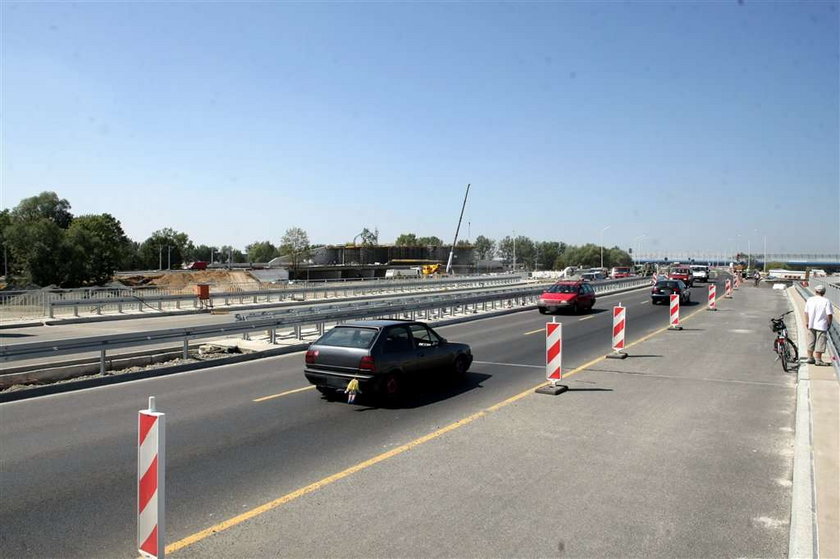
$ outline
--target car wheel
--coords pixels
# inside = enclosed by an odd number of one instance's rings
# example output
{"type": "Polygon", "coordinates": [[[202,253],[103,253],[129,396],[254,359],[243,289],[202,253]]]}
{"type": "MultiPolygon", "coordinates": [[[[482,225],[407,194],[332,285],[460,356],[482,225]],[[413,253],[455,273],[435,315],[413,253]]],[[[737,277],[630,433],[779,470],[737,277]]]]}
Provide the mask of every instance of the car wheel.
{"type": "Polygon", "coordinates": [[[455,360],[453,366],[453,372],[457,377],[461,377],[465,375],[469,369],[470,363],[468,359],[464,355],[459,355],[455,360]]]}
{"type": "Polygon", "coordinates": [[[577,302],[573,305],[572,309],[572,313],[575,314],[579,314],[580,310],[578,303],[577,302]]]}
{"type": "Polygon", "coordinates": [[[547,314],[547,308],[543,307],[538,307],[539,313],[542,314],[547,314]]]}
{"type": "Polygon", "coordinates": [[[390,373],[382,381],[380,390],[382,394],[387,400],[392,401],[398,400],[403,396],[404,388],[404,380],[402,375],[398,373],[390,373]]]}

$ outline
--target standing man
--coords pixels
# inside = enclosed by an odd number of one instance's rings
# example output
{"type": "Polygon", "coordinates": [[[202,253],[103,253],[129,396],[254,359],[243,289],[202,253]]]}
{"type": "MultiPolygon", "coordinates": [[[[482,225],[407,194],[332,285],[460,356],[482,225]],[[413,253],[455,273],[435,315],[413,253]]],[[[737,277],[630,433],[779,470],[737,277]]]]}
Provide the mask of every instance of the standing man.
{"type": "Polygon", "coordinates": [[[816,295],[809,297],[805,305],[805,316],[809,333],[809,340],[807,350],[808,356],[807,363],[822,366],[827,366],[831,364],[822,361],[822,355],[826,347],[827,332],[832,323],[833,315],[831,302],[825,296],[825,285],[817,285],[815,289],[816,295]]]}

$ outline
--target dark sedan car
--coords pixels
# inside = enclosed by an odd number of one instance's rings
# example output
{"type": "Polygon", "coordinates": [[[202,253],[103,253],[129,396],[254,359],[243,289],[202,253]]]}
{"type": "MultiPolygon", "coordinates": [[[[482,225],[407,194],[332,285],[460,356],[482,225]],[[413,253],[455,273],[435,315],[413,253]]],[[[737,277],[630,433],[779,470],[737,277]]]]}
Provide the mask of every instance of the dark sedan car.
{"type": "Polygon", "coordinates": [[[680,296],[680,303],[682,304],[690,302],[690,290],[688,286],[680,280],[665,279],[667,280],[658,280],[652,289],[651,295],[652,303],[655,304],[662,302],[667,304],[669,303],[671,294],[676,294],[680,296]]]}
{"type": "Polygon", "coordinates": [[[305,376],[322,394],[331,399],[341,397],[351,380],[356,379],[362,395],[377,394],[393,400],[403,395],[410,381],[421,381],[438,371],[456,378],[465,375],[473,360],[470,347],[465,344],[449,342],[423,322],[396,320],[361,320],[339,325],[327,332],[311,345],[305,356],[305,376]]]}

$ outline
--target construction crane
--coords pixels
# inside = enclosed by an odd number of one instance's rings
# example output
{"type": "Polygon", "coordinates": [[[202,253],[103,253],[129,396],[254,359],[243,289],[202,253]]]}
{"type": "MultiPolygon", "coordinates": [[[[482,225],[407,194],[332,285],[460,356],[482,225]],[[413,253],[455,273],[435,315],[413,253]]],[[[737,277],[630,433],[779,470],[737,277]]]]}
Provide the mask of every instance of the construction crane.
{"type": "Polygon", "coordinates": [[[469,194],[470,184],[467,184],[466,191],[455,234],[448,260],[446,268],[446,272],[447,274],[451,273],[452,264],[454,256],[454,250],[457,240],[459,232],[468,195],[469,194]]]}

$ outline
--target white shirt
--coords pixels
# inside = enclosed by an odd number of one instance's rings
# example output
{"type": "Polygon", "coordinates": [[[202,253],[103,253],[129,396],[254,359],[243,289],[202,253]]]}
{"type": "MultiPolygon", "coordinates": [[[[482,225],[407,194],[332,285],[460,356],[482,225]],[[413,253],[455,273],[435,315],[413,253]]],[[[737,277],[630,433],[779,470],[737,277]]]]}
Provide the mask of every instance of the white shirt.
{"type": "Polygon", "coordinates": [[[804,312],[807,316],[809,329],[824,331],[828,330],[829,323],[827,317],[833,315],[832,306],[830,300],[823,296],[816,295],[809,298],[806,303],[804,312]]]}

